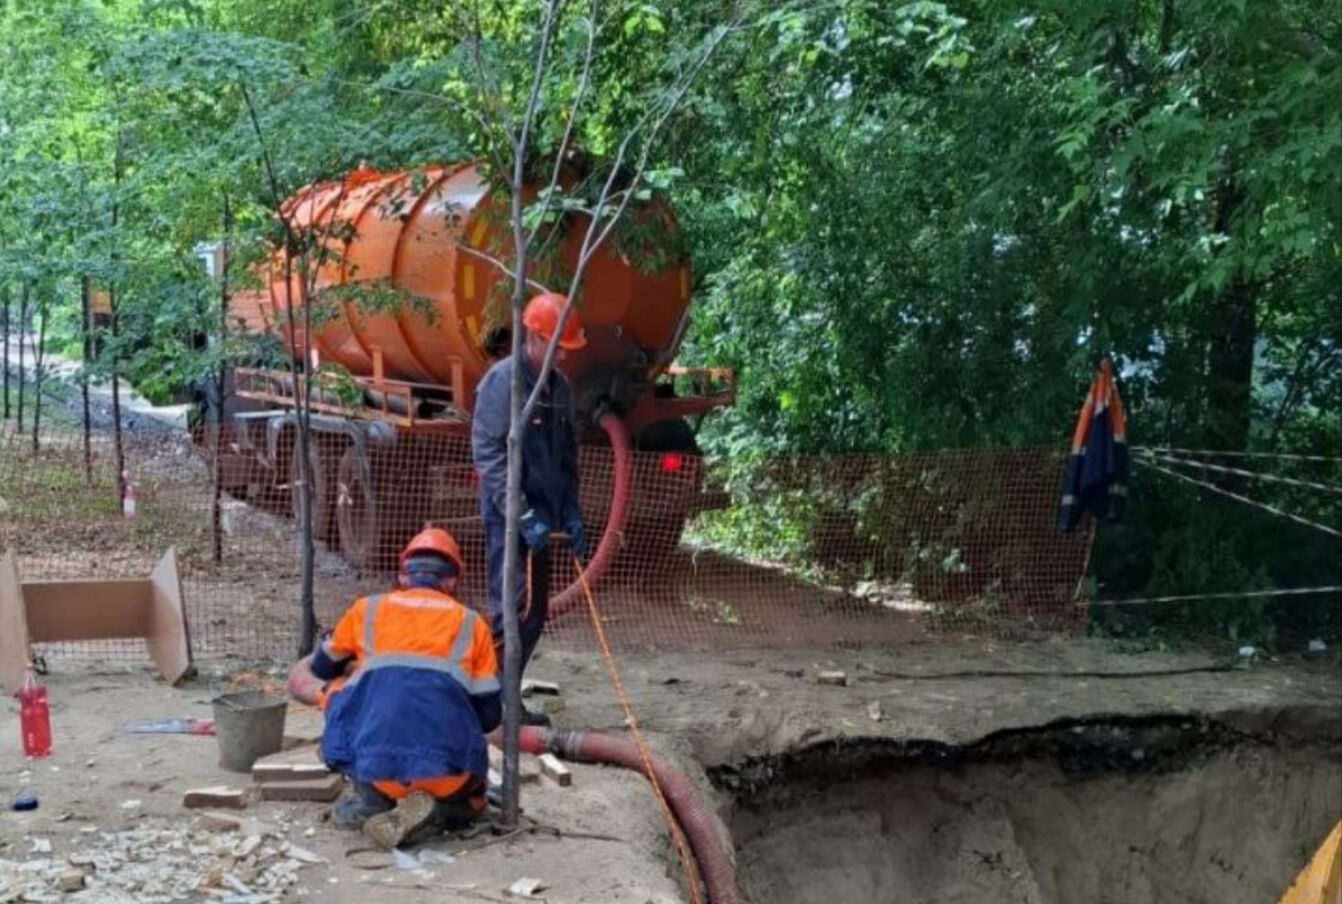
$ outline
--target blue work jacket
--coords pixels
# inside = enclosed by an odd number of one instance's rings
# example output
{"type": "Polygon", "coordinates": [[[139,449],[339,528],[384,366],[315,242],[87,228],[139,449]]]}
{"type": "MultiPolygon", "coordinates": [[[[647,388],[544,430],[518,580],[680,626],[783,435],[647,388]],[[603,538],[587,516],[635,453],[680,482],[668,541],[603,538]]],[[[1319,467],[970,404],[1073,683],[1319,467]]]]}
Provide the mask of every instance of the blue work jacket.
{"type": "MultiPolygon", "coordinates": [[[[553,528],[561,528],[578,514],[578,475],[576,419],[571,389],[564,375],[555,369],[529,420],[522,439],[522,511],[532,510],[536,517],[553,528]]],[[[472,455],[478,477],[482,515],[487,523],[503,517],[506,510],[507,456],[511,382],[514,364],[511,356],[494,363],[477,387],[472,433],[472,455]]],[[[529,363],[522,363],[524,392],[528,397],[537,382],[529,363]]]]}

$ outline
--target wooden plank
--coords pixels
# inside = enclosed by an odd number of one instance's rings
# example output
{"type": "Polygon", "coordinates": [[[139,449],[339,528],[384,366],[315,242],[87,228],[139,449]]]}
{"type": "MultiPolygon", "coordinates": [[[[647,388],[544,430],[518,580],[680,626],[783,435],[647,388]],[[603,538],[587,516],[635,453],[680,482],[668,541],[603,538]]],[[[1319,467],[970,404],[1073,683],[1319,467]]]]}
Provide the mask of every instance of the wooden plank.
{"type": "Polygon", "coordinates": [[[17,693],[23,682],[29,650],[25,603],[13,550],[6,550],[0,561],[0,684],[7,696],[17,693]]]}
{"type": "Polygon", "coordinates": [[[340,795],[343,785],[343,776],[337,773],[332,773],[324,778],[304,781],[292,781],[272,782],[260,785],[262,800],[295,801],[311,801],[330,802],[340,795]]]}
{"type": "Polygon", "coordinates": [[[149,625],[145,635],[147,648],[161,675],[168,684],[175,685],[189,672],[192,659],[180,580],[177,570],[175,548],[170,546],[150,576],[151,609],[149,625]]]}
{"type": "Polygon", "coordinates": [[[22,588],[27,618],[29,641],[34,643],[107,639],[138,638],[147,636],[152,612],[152,583],[142,580],[38,581],[24,582],[22,588]]]}
{"type": "Polygon", "coordinates": [[[539,757],[541,771],[543,775],[561,787],[568,787],[572,785],[572,773],[554,754],[546,753],[539,757]]]}
{"type": "Polygon", "coordinates": [[[253,765],[252,772],[253,781],[261,784],[279,781],[303,781],[323,778],[329,775],[331,771],[322,763],[264,763],[258,762],[253,765]]]}

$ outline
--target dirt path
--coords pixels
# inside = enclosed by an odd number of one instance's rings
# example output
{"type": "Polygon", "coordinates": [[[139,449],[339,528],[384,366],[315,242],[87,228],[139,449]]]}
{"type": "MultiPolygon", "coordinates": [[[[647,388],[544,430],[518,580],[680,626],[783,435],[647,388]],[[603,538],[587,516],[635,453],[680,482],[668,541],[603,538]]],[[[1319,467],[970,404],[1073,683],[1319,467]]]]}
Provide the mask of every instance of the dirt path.
{"type": "MultiPolygon", "coordinates": [[[[248,789],[251,780],[218,769],[216,740],[210,737],[118,734],[118,726],[140,719],[208,716],[211,691],[204,684],[178,689],[165,688],[146,674],[50,677],[55,748],[51,758],[25,763],[19,753],[14,703],[7,701],[0,750],[0,785],[8,796],[21,787],[36,790],[42,804],[35,813],[0,813],[0,902],[58,900],[116,904],[217,900],[210,891],[227,891],[223,877],[230,872],[251,890],[277,894],[254,902],[309,898],[335,902],[473,902],[504,899],[504,888],[523,876],[542,879],[552,890],[544,898],[551,902],[671,903],[681,899],[674,881],[667,876],[665,843],[656,810],[648,804],[646,784],[637,776],[616,770],[573,765],[574,786],[527,785],[524,812],[539,828],[511,839],[442,840],[416,852],[427,861],[399,865],[391,855],[371,851],[349,854],[368,845],[360,834],[338,830],[324,822],[325,805],[251,801],[242,813],[248,824],[242,833],[213,833],[204,829],[200,815],[180,805],[186,789],[226,784],[248,789]],[[53,885],[73,856],[75,862],[94,860],[109,868],[95,871],[86,891],[61,897],[53,885]],[[251,834],[261,839],[249,857],[239,856],[251,834]],[[301,849],[297,863],[286,845],[301,849]]],[[[315,738],[321,727],[315,711],[294,707],[285,730],[293,736],[315,738]]]]}
{"type": "MultiPolygon", "coordinates": [[[[46,418],[56,417],[71,424],[82,423],[83,412],[78,381],[79,361],[48,351],[43,357],[43,404],[46,418]]],[[[172,429],[185,430],[190,406],[185,404],[156,406],[143,397],[123,378],[119,384],[122,428],[131,433],[154,433],[172,429]]],[[[110,430],[112,422],[112,393],[110,383],[104,378],[90,385],[90,421],[95,430],[110,430]]],[[[35,388],[34,337],[26,336],[22,338],[25,358],[24,382],[30,392],[35,388]]],[[[17,381],[20,337],[9,337],[9,356],[11,378],[17,381]]],[[[30,396],[28,403],[30,413],[33,402],[30,396]]],[[[17,393],[17,382],[12,391],[17,393]]]]}
{"type": "MultiPolygon", "coordinates": [[[[176,690],[164,687],[143,671],[111,675],[72,671],[50,676],[56,751],[50,759],[26,764],[19,755],[14,701],[5,701],[0,736],[0,786],[9,794],[23,786],[37,790],[43,805],[35,813],[0,816],[0,900],[129,901],[223,900],[224,895],[178,895],[198,880],[218,882],[231,869],[278,896],[236,900],[289,901],[310,897],[351,902],[508,901],[502,890],[521,876],[543,879],[550,904],[663,904],[683,900],[660,818],[642,779],[614,769],[574,765],[574,787],[524,786],[523,808],[547,830],[474,848],[481,840],[445,840],[432,845],[437,861],[400,868],[387,854],[347,853],[362,846],[359,836],[328,827],[322,805],[251,802],[244,814],[252,825],[242,833],[209,834],[180,803],[184,789],[239,781],[218,769],[213,738],[119,735],[118,726],[136,719],[205,716],[219,677],[176,690]],[[121,898],[109,886],[63,897],[23,896],[25,878],[35,891],[49,886],[72,855],[117,866],[121,898]],[[245,857],[249,833],[261,839],[245,857]]],[[[1195,715],[1239,735],[1331,745],[1342,743],[1342,682],[1336,660],[1224,671],[1201,656],[1117,656],[1098,646],[1074,642],[1020,647],[937,644],[872,653],[629,656],[621,664],[638,713],[660,750],[678,760],[712,796],[726,822],[739,817],[730,792],[710,790],[708,773],[724,788],[766,775],[784,755],[881,742],[965,747],[1010,732],[1104,717],[1195,715]],[[833,667],[847,672],[848,686],[820,685],[816,673],[833,667]],[[1041,662],[1058,675],[1038,675],[1041,662]]],[[[561,683],[564,703],[555,720],[563,726],[619,732],[625,722],[596,656],[541,651],[531,675],[561,683]]],[[[859,799],[878,793],[857,783],[836,803],[834,831],[859,831],[842,813],[856,813],[859,799]]],[[[1025,764],[1011,774],[1048,800],[1053,771],[1025,764]]],[[[1244,773],[1224,770],[1209,776],[1201,792],[1214,804],[1244,773]]],[[[291,707],[290,735],[315,737],[320,727],[314,712],[291,707]]],[[[942,814],[973,813],[969,793],[939,797],[942,814]]],[[[743,849],[747,869],[767,854],[769,841],[743,849]]],[[[1067,895],[1041,893],[1021,900],[1065,903],[1067,895]]],[[[918,848],[920,857],[954,856],[934,846],[918,848]]],[[[943,781],[931,771],[918,787],[943,781]]],[[[1114,901],[1179,900],[1117,896],[1114,901]]],[[[1341,776],[1334,758],[1325,779],[1341,776]]],[[[1127,817],[1140,830],[1140,810],[1127,817]]],[[[998,824],[1019,824],[999,814],[998,824]]]]}
{"type": "MultiPolygon", "coordinates": [[[[1046,726],[1054,722],[1115,716],[1203,715],[1247,734],[1269,733],[1342,741],[1342,671],[1337,660],[1266,664],[1243,669],[1198,653],[1117,654],[1101,642],[1071,639],[1033,644],[1004,644],[946,641],[864,652],[766,651],[626,657],[623,671],[638,712],[658,732],[679,738],[707,769],[730,767],[786,751],[859,737],[969,745],[996,732],[1046,726]],[[849,685],[841,687],[819,684],[820,671],[843,670],[849,685]]],[[[541,651],[533,671],[564,684],[568,707],[585,727],[617,731],[624,718],[605,685],[603,667],[596,656],[541,651]]]]}

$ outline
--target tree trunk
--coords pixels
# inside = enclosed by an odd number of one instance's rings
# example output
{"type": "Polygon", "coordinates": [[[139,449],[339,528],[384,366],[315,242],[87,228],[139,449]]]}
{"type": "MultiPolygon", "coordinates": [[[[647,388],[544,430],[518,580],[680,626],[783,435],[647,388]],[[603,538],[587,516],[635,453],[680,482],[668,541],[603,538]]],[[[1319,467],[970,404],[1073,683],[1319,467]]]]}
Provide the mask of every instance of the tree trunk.
{"type": "MultiPolygon", "coordinates": [[[[259,146],[273,205],[284,231],[285,314],[288,327],[289,350],[288,363],[293,382],[297,422],[295,453],[300,455],[300,487],[290,489],[309,494],[301,508],[303,516],[300,527],[302,548],[300,599],[301,618],[298,656],[303,657],[314,651],[316,636],[314,577],[314,551],[311,496],[312,470],[309,454],[309,431],[310,373],[304,373],[303,391],[299,391],[299,369],[292,282],[293,258],[292,249],[303,247],[291,221],[284,215],[279,183],[256,111],[246,84],[239,86],[259,146]]],[[[311,331],[310,307],[313,285],[307,281],[311,273],[315,284],[316,267],[309,266],[306,248],[299,262],[301,275],[300,298],[304,305],[304,327],[302,365],[304,372],[310,369],[311,331]]],[[[328,226],[325,238],[329,239],[334,220],[328,226]]],[[[339,199],[333,209],[339,206],[339,199]]]]}
{"type": "Polygon", "coordinates": [[[1224,294],[1216,300],[1212,313],[1208,381],[1207,443],[1209,448],[1232,451],[1244,450],[1248,445],[1251,417],[1252,385],[1256,328],[1257,286],[1237,279],[1224,294]]]}
{"type": "Polygon", "coordinates": [[[112,244],[110,257],[112,274],[108,289],[109,321],[111,340],[110,363],[114,452],[116,472],[116,504],[120,510],[125,498],[127,478],[119,386],[119,359],[118,338],[119,334],[118,263],[117,233],[120,221],[119,212],[119,195],[122,179],[122,161],[119,130],[114,153],[114,198],[111,210],[112,244]]]}
{"type": "Polygon", "coordinates": [[[503,690],[504,714],[503,777],[501,825],[506,828],[518,826],[520,816],[520,781],[519,746],[522,704],[520,690],[523,662],[516,585],[521,551],[519,526],[522,509],[521,413],[525,394],[522,361],[524,352],[522,322],[528,249],[522,224],[523,149],[515,146],[512,175],[509,186],[516,275],[512,289],[510,310],[512,367],[507,442],[507,487],[505,503],[505,548],[502,585],[502,607],[504,634],[503,690]]]}
{"type": "MultiPolygon", "coordinates": [[[[221,457],[225,418],[224,398],[226,375],[225,363],[221,360],[216,363],[211,374],[212,390],[214,394],[214,417],[206,425],[206,429],[211,431],[212,462],[211,545],[214,563],[221,563],[223,554],[222,532],[222,508],[221,457]]],[[[222,247],[221,252],[218,339],[221,348],[226,345],[227,326],[229,306],[229,237],[231,232],[232,216],[229,199],[226,193],[222,200],[222,247]]],[[[206,402],[207,411],[211,406],[208,398],[206,402]]]]}
{"type": "Polygon", "coordinates": [[[110,364],[113,432],[116,478],[117,505],[119,510],[125,498],[127,476],[124,443],[121,420],[121,408],[119,388],[119,359],[117,349],[117,340],[119,329],[118,299],[115,284],[108,288],[110,315],[110,331],[112,339],[110,354],[110,364]]]}
{"type": "MultiPolygon", "coordinates": [[[[310,429],[311,374],[308,362],[310,355],[310,332],[308,282],[310,266],[300,259],[300,299],[304,306],[304,324],[302,350],[298,346],[295,333],[296,322],[292,289],[292,256],[285,254],[286,313],[290,339],[289,367],[293,380],[297,421],[293,454],[299,456],[299,471],[301,478],[298,486],[290,489],[302,493],[300,533],[301,550],[299,658],[305,657],[315,649],[316,634],[314,573],[315,555],[312,490],[314,481],[312,439],[310,429]],[[302,361],[297,360],[301,352],[302,361]]],[[[292,236],[292,226],[285,220],[286,233],[292,236]]],[[[287,247],[298,247],[296,242],[290,241],[287,247]]]]}
{"type": "Polygon", "coordinates": [[[34,352],[35,383],[33,409],[32,450],[35,457],[39,451],[40,441],[40,423],[42,407],[42,391],[44,374],[45,350],[45,341],[49,317],[49,310],[50,300],[44,305],[39,301],[38,312],[41,316],[41,323],[34,352]]]}
{"type": "Polygon", "coordinates": [[[93,476],[91,438],[92,427],[91,420],[90,391],[88,369],[93,364],[92,337],[91,287],[88,275],[83,274],[80,281],[81,331],[83,362],[80,373],[81,399],[83,426],[83,444],[86,485],[93,485],[93,476]]]}
{"type": "Polygon", "coordinates": [[[17,425],[20,436],[24,428],[25,389],[25,351],[26,325],[28,317],[28,308],[30,297],[30,284],[26,279],[22,282],[18,330],[18,367],[17,380],[18,390],[17,413],[17,425]]]}
{"type": "MultiPolygon", "coordinates": [[[[1258,286],[1235,272],[1224,290],[1213,298],[1209,320],[1209,347],[1207,395],[1206,442],[1209,448],[1230,451],[1246,449],[1248,443],[1251,415],[1252,389],[1258,286]]],[[[1232,176],[1222,181],[1217,193],[1217,208],[1214,228],[1220,235],[1232,235],[1244,195],[1232,176]]]]}
{"type": "Polygon", "coordinates": [[[10,357],[9,351],[11,302],[10,289],[8,284],[4,284],[0,289],[0,332],[3,336],[2,343],[3,363],[0,367],[3,371],[3,419],[8,420],[11,416],[10,393],[10,375],[9,371],[10,357]]]}

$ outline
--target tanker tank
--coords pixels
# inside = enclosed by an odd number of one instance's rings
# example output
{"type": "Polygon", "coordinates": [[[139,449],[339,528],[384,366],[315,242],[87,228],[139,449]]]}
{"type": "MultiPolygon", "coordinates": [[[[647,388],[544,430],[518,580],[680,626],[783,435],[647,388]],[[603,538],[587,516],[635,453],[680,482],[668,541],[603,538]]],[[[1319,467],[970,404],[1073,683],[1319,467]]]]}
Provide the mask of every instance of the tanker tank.
{"type": "MultiPolygon", "coordinates": [[[[341,181],[315,185],[287,200],[282,210],[296,227],[325,238],[328,251],[313,280],[315,305],[321,305],[311,345],[318,360],[338,364],[354,376],[450,388],[455,406],[467,412],[473,409],[474,388],[492,362],[488,350],[506,322],[511,281],[501,265],[511,266],[511,234],[508,226],[506,193],[490,186],[473,163],[408,172],[382,173],[360,168],[341,181]],[[357,285],[392,287],[404,302],[394,309],[331,289],[357,285]]],[[[627,410],[676,356],[690,308],[690,273],[674,218],[663,205],[649,205],[635,212],[643,238],[639,266],[608,241],[588,265],[578,303],[590,345],[569,357],[565,367],[581,401],[589,407],[599,398],[627,410]]],[[[288,305],[291,297],[297,310],[304,302],[296,274],[286,291],[283,260],[277,253],[263,274],[263,291],[238,295],[232,309],[252,331],[273,333],[288,346],[288,305]]],[[[587,219],[574,216],[559,239],[555,265],[563,274],[574,271],[587,219]]]]}
{"type": "MultiPolygon", "coordinates": [[[[468,436],[476,385],[498,354],[506,352],[511,252],[508,193],[489,183],[475,164],[468,163],[388,173],[359,168],[338,181],[310,185],[280,205],[283,218],[325,252],[316,258],[308,292],[300,283],[301,266],[276,251],[259,270],[261,289],[234,293],[229,314],[252,332],[276,337],[291,361],[283,366],[234,368],[232,393],[220,414],[232,437],[220,460],[225,490],[250,502],[288,507],[299,517],[310,500],[314,534],[362,569],[386,568],[403,542],[427,522],[447,526],[471,553],[479,520],[468,436]],[[308,466],[297,455],[298,400],[311,388],[308,466]],[[302,334],[305,319],[312,323],[310,343],[302,334]]],[[[735,400],[731,371],[672,364],[688,324],[691,300],[689,267],[674,214],[664,202],[652,201],[626,211],[626,224],[589,262],[576,301],[589,344],[564,362],[580,411],[581,512],[589,533],[601,538],[589,569],[593,577],[620,551],[651,563],[665,560],[693,513],[725,504],[725,494],[707,489],[692,421],[735,400]]],[[[587,221],[585,214],[566,212],[531,277],[562,293],[574,271],[587,221]]]]}

